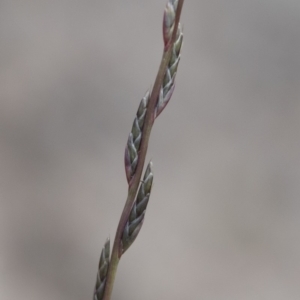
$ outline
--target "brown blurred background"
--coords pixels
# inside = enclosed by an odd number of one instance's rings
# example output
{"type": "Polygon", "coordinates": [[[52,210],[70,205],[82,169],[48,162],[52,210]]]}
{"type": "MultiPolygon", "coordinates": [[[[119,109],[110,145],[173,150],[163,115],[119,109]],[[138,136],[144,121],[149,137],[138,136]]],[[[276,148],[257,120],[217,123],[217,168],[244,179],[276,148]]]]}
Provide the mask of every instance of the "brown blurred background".
{"type": "MultiPolygon", "coordinates": [[[[114,289],[113,299],[167,300],[171,299],[240,300],[295,300],[300,300],[300,158],[300,2],[296,0],[248,0],[242,1],[200,0],[186,0],[182,16],[185,34],[176,87],[172,100],[157,121],[152,132],[148,157],[154,161],[154,187],[143,228],[135,243],[121,260],[114,289]]],[[[123,160],[124,148],[139,101],[154,81],[163,48],[161,28],[162,14],[166,1],[118,0],[113,1],[43,0],[0,0],[0,284],[0,299],[48,300],[75,300],[92,299],[99,256],[106,237],[113,238],[127,192],[123,160]]]]}

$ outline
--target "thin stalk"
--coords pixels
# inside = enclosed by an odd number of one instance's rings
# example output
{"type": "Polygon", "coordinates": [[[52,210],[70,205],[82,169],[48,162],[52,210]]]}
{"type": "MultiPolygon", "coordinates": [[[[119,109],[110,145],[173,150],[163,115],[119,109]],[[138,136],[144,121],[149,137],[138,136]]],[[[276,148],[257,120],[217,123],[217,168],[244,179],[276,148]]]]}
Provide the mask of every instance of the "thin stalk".
{"type": "Polygon", "coordinates": [[[129,184],[128,195],[117,229],[107,275],[105,290],[103,300],[110,300],[112,292],[117,269],[122,254],[121,243],[122,235],[130,214],[140,182],[146,155],[151,131],[155,117],[154,118],[155,107],[163,81],[166,70],[171,57],[172,48],[175,41],[182,8],[184,0],[179,0],[176,12],[174,30],[173,28],[172,37],[167,45],[165,46],[162,59],[160,65],[148,104],[144,123],[138,163],[135,174],[129,184]]]}

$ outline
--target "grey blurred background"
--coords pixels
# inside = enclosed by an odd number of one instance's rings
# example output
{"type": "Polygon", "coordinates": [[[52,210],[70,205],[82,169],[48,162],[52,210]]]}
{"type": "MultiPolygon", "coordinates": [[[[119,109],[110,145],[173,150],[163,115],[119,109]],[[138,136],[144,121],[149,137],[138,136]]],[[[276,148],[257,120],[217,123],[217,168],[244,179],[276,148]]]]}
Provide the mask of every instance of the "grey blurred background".
{"type": "MultiPolygon", "coordinates": [[[[120,261],[112,299],[182,299],[231,300],[300,299],[300,158],[300,83],[300,0],[248,0],[242,1],[200,0],[185,0],[182,17],[185,35],[175,92],[171,101],[153,128],[147,160],[152,159],[154,163],[154,187],[143,228],[135,243],[120,261]]],[[[43,0],[0,0],[0,287],[0,299],[80,300],[92,298],[99,256],[106,237],[113,238],[127,192],[123,160],[124,148],[139,102],[147,89],[153,84],[162,53],[163,46],[161,29],[162,15],[166,1],[118,0],[113,1],[43,0]]]]}

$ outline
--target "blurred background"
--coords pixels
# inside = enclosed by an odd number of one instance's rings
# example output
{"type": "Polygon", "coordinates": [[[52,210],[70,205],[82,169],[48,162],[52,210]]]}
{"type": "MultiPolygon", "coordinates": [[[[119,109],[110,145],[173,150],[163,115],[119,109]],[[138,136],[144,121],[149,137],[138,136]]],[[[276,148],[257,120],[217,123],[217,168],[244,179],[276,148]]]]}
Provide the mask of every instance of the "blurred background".
{"type": "MultiPolygon", "coordinates": [[[[168,106],[157,120],[152,132],[147,161],[152,158],[154,165],[154,185],[143,228],[134,244],[120,261],[112,299],[149,299],[264,300],[300,300],[300,158],[300,30],[300,2],[296,0],[248,0],[242,1],[200,0],[185,0],[182,16],[185,36],[175,92],[168,106]]],[[[107,236],[113,238],[127,194],[123,157],[125,145],[141,98],[154,81],[162,53],[163,44],[161,28],[163,11],[166,1],[118,0],[113,1],[43,0],[0,0],[0,272],[0,299],[80,300],[92,298],[100,253],[107,236]]]]}

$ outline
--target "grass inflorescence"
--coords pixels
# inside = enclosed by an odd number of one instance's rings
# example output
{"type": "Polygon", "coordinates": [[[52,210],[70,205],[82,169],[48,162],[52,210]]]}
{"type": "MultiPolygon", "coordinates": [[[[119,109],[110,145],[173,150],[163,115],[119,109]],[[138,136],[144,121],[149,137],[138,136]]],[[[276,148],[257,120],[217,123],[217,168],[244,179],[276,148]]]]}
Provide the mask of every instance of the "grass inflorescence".
{"type": "Polygon", "coordinates": [[[184,0],[169,0],[164,11],[163,24],[163,35],[164,47],[163,54],[159,69],[152,90],[147,92],[140,102],[125,149],[125,170],[128,183],[128,195],[117,229],[113,245],[111,256],[110,255],[110,244],[108,239],[101,253],[94,293],[94,300],[110,300],[119,261],[124,253],[132,244],[136,238],[143,224],[153,182],[152,162],[149,163],[144,174],[143,180],[141,180],[142,173],[144,166],[151,130],[155,120],[167,105],[172,95],[175,85],[175,79],[179,62],[183,36],[182,26],[180,25],[179,21],[184,0]]]}

